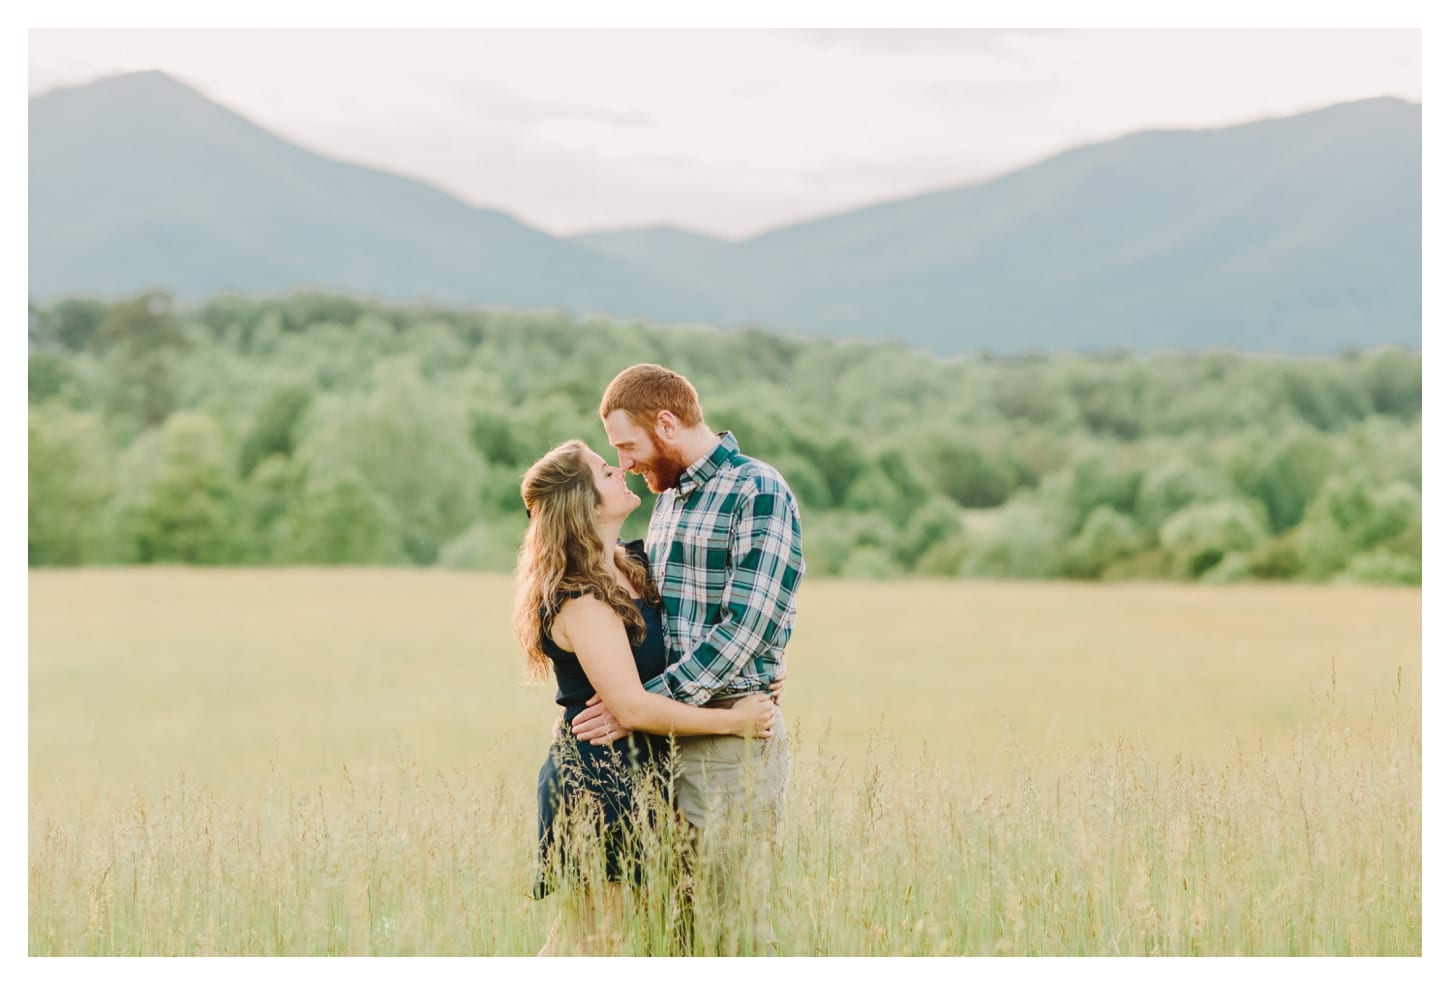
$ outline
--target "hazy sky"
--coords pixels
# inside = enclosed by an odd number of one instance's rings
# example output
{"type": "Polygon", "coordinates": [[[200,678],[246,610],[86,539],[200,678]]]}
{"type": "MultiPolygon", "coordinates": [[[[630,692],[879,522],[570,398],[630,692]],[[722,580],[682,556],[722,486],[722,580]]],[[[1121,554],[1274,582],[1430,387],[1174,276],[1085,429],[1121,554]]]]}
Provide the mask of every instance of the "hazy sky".
{"type": "Polygon", "coordinates": [[[320,153],[428,180],[473,204],[500,209],[557,235],[610,227],[670,224],[734,238],[870,203],[983,179],[1073,146],[1144,128],[1222,125],[1386,94],[1421,100],[1421,36],[1414,30],[1043,30],[797,31],[705,30],[496,30],[39,30],[29,34],[31,94],[123,71],[160,68],[274,132],[320,153]]]}

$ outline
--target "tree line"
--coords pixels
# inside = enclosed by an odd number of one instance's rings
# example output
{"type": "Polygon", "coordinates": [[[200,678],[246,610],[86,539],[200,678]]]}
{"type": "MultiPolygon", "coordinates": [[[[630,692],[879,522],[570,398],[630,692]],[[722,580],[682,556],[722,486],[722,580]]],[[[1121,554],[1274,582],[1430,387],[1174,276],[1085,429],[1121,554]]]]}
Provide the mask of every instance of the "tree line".
{"type": "MultiPolygon", "coordinates": [[[[698,386],[710,425],[735,432],[744,451],[780,468],[802,504],[807,563],[813,576],[1236,580],[1344,580],[1419,584],[1421,567],[1421,359],[1396,348],[1324,358],[1276,358],[1230,353],[936,357],[895,345],[809,339],[758,330],[649,325],[557,313],[384,304],[346,296],[303,293],[270,299],[222,295],[193,308],[155,292],[112,302],[74,298],[29,308],[29,558],[31,566],[141,563],[427,565],[508,571],[526,521],[517,489],[523,470],[553,444],[578,436],[612,459],[597,417],[598,396],[619,368],[654,361],[684,373],[698,386]]],[[[642,537],[651,496],[632,478],[645,501],[624,532],[642,537]]]]}

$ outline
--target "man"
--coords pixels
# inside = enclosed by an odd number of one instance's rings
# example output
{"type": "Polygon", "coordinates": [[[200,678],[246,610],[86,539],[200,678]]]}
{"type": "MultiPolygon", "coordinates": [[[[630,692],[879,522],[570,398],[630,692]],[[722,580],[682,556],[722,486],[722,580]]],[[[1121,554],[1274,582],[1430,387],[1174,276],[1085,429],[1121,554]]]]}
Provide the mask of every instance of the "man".
{"type": "MultiPolygon", "coordinates": [[[[798,507],[786,482],[773,467],[742,454],[733,434],[713,432],[704,421],[696,389],[682,376],[655,364],[640,364],[619,373],[605,391],[599,408],[604,427],[622,468],[641,474],[656,497],[645,545],[663,603],[666,642],[672,661],[663,674],[643,683],[647,690],[696,705],[729,704],[750,692],[765,691],[784,674],[784,650],[795,622],[797,589],[804,570],[798,507]]],[[[705,736],[680,738],[675,803],[705,846],[714,845],[713,881],[716,894],[731,885],[737,895],[756,895],[740,870],[773,844],[784,803],[790,762],[784,724],[778,709],[771,739],[705,736]],[[743,840],[743,852],[724,847],[732,836],[743,840]]],[[[604,705],[598,704],[574,719],[574,733],[583,741],[623,731],[604,705]]],[[[773,944],[767,920],[758,913],[750,920],[760,946],[773,944]]],[[[765,901],[741,900],[748,907],[765,901]]]]}

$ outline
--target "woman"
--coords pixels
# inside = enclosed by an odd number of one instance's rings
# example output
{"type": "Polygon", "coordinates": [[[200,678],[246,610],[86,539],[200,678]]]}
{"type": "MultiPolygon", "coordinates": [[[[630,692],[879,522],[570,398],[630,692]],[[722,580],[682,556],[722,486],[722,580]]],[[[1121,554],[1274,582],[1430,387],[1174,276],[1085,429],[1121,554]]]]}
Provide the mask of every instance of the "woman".
{"type": "Polygon", "coordinates": [[[624,522],[641,501],[626,485],[624,470],[612,467],[580,441],[569,441],[552,450],[526,472],[521,491],[530,520],[518,561],[514,627],[533,679],[546,680],[551,664],[558,683],[557,703],[564,707],[564,722],[539,773],[538,793],[541,876],[533,894],[539,899],[551,891],[558,869],[579,861],[567,840],[573,829],[560,818],[592,818],[604,852],[606,885],[585,885],[585,898],[569,901],[564,909],[579,926],[564,930],[557,921],[542,954],[556,952],[559,936],[607,938],[574,942],[587,948],[604,944],[621,930],[622,902],[619,880],[638,871],[632,864],[630,824],[648,781],[666,766],[667,735],[769,735],[775,707],[767,695],[752,695],[728,708],[700,708],[646,692],[640,682],[663,672],[667,662],[659,595],[651,582],[643,552],[617,542],[624,522]],[[607,745],[577,742],[567,727],[597,693],[623,728],[639,734],[611,734],[607,745]]]}

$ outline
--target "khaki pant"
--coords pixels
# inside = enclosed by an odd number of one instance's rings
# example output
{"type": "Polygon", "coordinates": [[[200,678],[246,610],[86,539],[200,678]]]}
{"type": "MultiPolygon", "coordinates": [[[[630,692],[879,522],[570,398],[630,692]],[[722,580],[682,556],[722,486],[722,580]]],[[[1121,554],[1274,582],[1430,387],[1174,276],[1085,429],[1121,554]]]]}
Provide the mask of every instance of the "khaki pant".
{"type": "Polygon", "coordinates": [[[733,736],[697,736],[680,738],[674,780],[675,805],[693,828],[696,851],[694,878],[696,887],[694,923],[697,946],[706,953],[749,954],[774,953],[776,941],[770,918],[773,864],[779,845],[789,773],[789,751],[783,716],[777,707],[771,739],[745,739],[733,736]]]}

